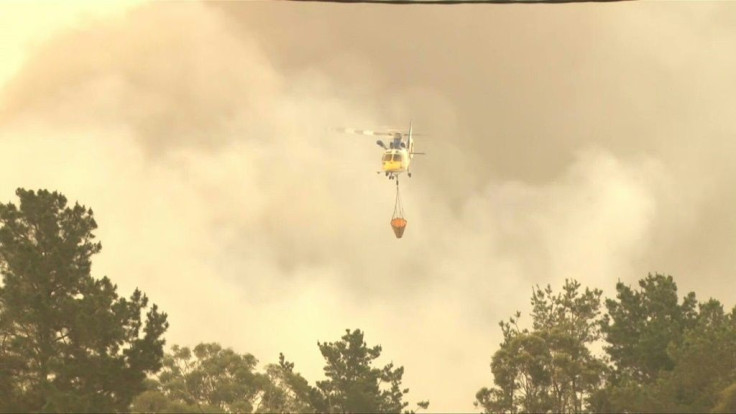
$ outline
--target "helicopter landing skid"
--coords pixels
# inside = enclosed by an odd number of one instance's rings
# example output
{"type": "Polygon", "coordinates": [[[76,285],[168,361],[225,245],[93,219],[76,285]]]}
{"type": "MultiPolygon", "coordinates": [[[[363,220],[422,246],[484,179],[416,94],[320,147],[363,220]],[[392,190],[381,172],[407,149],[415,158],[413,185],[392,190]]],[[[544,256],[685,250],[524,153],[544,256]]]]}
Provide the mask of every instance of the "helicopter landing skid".
{"type": "MultiPolygon", "coordinates": [[[[382,173],[390,180],[397,180],[398,182],[399,173],[395,172],[387,171],[376,171],[377,174],[381,174],[382,173]]],[[[410,178],[411,177],[411,173],[409,172],[407,172],[407,174],[410,178]]]]}

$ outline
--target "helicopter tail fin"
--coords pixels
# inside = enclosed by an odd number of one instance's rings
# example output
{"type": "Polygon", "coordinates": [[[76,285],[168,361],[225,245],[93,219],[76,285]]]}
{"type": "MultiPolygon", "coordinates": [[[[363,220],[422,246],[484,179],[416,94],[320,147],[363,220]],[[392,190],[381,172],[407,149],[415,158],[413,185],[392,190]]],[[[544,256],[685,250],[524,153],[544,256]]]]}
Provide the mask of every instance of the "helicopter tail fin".
{"type": "Polygon", "coordinates": [[[414,145],[413,142],[413,136],[412,134],[413,130],[412,125],[412,121],[410,121],[410,125],[408,137],[408,150],[411,155],[413,152],[414,145]]]}

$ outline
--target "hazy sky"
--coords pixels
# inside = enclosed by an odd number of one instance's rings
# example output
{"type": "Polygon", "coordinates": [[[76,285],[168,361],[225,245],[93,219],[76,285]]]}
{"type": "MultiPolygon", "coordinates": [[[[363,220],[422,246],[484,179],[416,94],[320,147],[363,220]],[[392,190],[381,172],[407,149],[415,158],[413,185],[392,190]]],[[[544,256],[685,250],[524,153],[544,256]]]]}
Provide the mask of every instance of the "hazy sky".
{"type": "Polygon", "coordinates": [[[5,1],[0,7],[0,200],[16,202],[16,187],[54,189],[94,209],[104,250],[94,261],[94,275],[109,275],[126,297],[138,286],[169,315],[168,344],[190,345],[213,340],[269,363],[282,351],[312,383],[323,376],[317,341],[337,341],[347,327],[365,329],[368,345],[383,345],[382,361],[403,365],[411,403],[429,398],[431,411],[470,411],[476,390],[492,384],[489,362],[502,337],[497,324],[518,310],[526,313],[533,284],[560,286],[569,277],[612,296],[617,279],[633,284],[649,272],[672,273],[683,292],[694,290],[702,300],[712,296],[733,307],[736,263],[736,122],[732,113],[736,105],[736,4],[728,2],[631,2],[608,4],[415,6],[249,2],[69,3],[28,5],[5,1]],[[429,135],[416,143],[428,156],[415,159],[414,178],[401,180],[408,225],[404,238],[396,241],[390,228],[395,184],[378,175],[380,151],[372,138],[328,133],[329,127],[406,127],[411,119],[416,129],[429,135]]]}

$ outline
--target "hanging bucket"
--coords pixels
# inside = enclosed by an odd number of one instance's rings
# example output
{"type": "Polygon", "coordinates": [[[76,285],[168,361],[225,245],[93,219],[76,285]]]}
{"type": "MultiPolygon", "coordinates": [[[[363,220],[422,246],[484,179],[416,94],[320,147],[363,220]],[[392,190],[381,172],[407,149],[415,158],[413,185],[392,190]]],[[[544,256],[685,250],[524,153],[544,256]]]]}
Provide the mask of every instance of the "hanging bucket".
{"type": "Polygon", "coordinates": [[[396,186],[396,197],[394,210],[392,218],[390,222],[392,228],[397,239],[400,239],[403,235],[408,221],[404,218],[404,212],[401,204],[398,179],[397,177],[396,186]]]}
{"type": "Polygon", "coordinates": [[[393,230],[395,234],[396,238],[400,238],[404,235],[403,234],[408,221],[403,218],[399,217],[395,218],[393,218],[390,223],[393,230]]]}

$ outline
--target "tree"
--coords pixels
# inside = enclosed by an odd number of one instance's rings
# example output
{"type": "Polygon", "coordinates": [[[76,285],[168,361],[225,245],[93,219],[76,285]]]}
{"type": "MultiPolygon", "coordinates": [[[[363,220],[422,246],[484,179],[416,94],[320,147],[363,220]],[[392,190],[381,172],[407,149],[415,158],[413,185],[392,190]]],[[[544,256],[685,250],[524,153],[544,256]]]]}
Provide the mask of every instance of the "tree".
{"type": "Polygon", "coordinates": [[[299,373],[294,372],[294,364],[285,360],[284,354],[279,354],[279,364],[269,364],[266,369],[266,375],[269,381],[263,395],[258,411],[266,413],[295,413],[314,412],[311,402],[317,392],[299,373]]]}
{"type": "Polygon", "coordinates": [[[542,337],[536,333],[519,329],[517,322],[521,314],[517,313],[515,317],[510,318],[508,322],[500,322],[505,337],[501,347],[493,356],[491,366],[497,388],[482,388],[476,395],[476,406],[480,406],[490,413],[503,412],[513,413],[521,411],[528,412],[544,412],[550,408],[549,388],[551,380],[549,369],[551,356],[548,345],[542,337]]]}
{"type": "Polygon", "coordinates": [[[237,354],[231,349],[223,349],[218,343],[200,343],[192,349],[173,345],[171,353],[167,353],[164,359],[163,368],[156,378],[151,383],[151,388],[148,393],[142,395],[134,401],[133,410],[140,411],[227,412],[253,412],[267,387],[268,379],[262,374],[255,372],[257,361],[252,354],[237,354]]]}
{"type": "Polygon", "coordinates": [[[659,274],[650,275],[639,282],[640,289],[636,291],[620,282],[616,285],[617,295],[616,300],[606,299],[606,305],[608,312],[604,319],[602,329],[608,344],[605,348],[615,366],[611,380],[615,383],[631,382],[643,384],[653,382],[662,370],[673,370],[674,362],[667,352],[668,344],[680,342],[684,331],[695,323],[697,302],[693,292],[684,297],[682,304],[678,304],[677,287],[672,277],[659,274]]]}
{"type": "MultiPolygon", "coordinates": [[[[394,367],[392,362],[381,368],[375,368],[371,365],[381,354],[382,349],[380,345],[369,348],[364,341],[364,334],[359,329],[352,332],[348,329],[339,342],[317,343],[326,363],[324,370],[327,380],[317,382],[318,393],[313,394],[312,404],[320,412],[372,412],[399,413],[409,405],[402,398],[410,391],[407,387],[402,389],[401,382],[404,371],[403,367],[394,367]]],[[[426,409],[429,403],[425,401],[418,403],[419,408],[426,409]]]]}
{"type": "Polygon", "coordinates": [[[733,318],[734,313],[725,314],[722,305],[716,300],[712,299],[707,302],[699,305],[699,312],[694,326],[685,330],[681,341],[671,343],[667,351],[675,366],[669,371],[661,371],[656,383],[649,387],[660,403],[651,408],[661,412],[709,412],[722,400],[721,392],[736,380],[736,322],[733,318]]]}
{"type": "Polygon", "coordinates": [[[581,284],[573,280],[566,280],[561,293],[554,295],[549,284],[544,291],[538,287],[534,291],[532,299],[534,328],[548,345],[551,359],[550,373],[551,385],[550,395],[552,412],[582,412],[591,394],[601,386],[605,365],[602,360],[591,353],[589,347],[600,338],[600,299],[603,291],[586,289],[580,293],[581,284]]]}
{"type": "Polygon", "coordinates": [[[613,363],[606,388],[597,395],[597,412],[629,411],[644,412],[705,412],[723,409],[730,404],[731,395],[728,387],[736,381],[736,309],[726,315],[721,303],[713,299],[699,304],[692,292],[685,296],[680,304],[677,294],[677,287],[671,276],[649,275],[639,282],[639,289],[635,291],[622,283],[617,284],[617,298],[606,302],[609,313],[601,327],[609,344],[605,347],[613,363]]]}
{"type": "Polygon", "coordinates": [[[133,397],[144,390],[146,374],[159,370],[163,353],[163,335],[168,326],[165,315],[154,305],[147,311],[144,324],[141,314],[148,306],[148,298],[136,289],[129,299],[118,297],[117,288],[108,278],[95,279],[90,275],[91,256],[101,251],[101,244],[94,242],[93,232],[97,227],[92,210],[79,205],[68,207],[66,198],[59,193],[42,190],[37,192],[18,189],[19,207],[11,203],[0,205],[0,271],[4,282],[0,289],[0,369],[0,411],[26,412],[31,411],[95,412],[127,410],[133,397]]]}
{"type": "Polygon", "coordinates": [[[476,406],[481,407],[487,412],[582,412],[591,396],[601,385],[605,368],[603,361],[592,354],[588,347],[600,337],[599,327],[601,290],[580,290],[581,284],[575,281],[566,280],[561,293],[555,295],[549,285],[543,290],[538,287],[534,289],[531,302],[533,309],[532,313],[533,331],[518,328],[519,312],[507,322],[500,322],[504,338],[500,348],[492,358],[491,367],[496,388],[482,388],[476,395],[476,406]]]}
{"type": "Polygon", "coordinates": [[[607,380],[607,388],[598,395],[599,407],[608,411],[630,410],[654,412],[666,412],[679,409],[672,380],[665,378],[676,368],[677,362],[673,350],[678,349],[682,343],[686,332],[696,326],[698,317],[698,305],[694,293],[688,293],[679,304],[676,284],[671,276],[651,274],[639,281],[638,291],[620,282],[616,285],[617,294],[616,299],[606,299],[608,313],[604,318],[601,328],[607,343],[604,347],[612,364],[607,380]]]}

